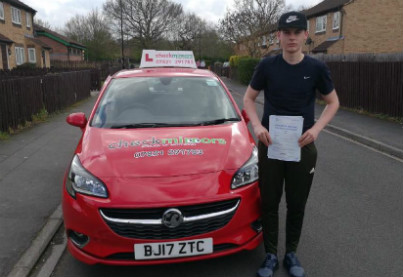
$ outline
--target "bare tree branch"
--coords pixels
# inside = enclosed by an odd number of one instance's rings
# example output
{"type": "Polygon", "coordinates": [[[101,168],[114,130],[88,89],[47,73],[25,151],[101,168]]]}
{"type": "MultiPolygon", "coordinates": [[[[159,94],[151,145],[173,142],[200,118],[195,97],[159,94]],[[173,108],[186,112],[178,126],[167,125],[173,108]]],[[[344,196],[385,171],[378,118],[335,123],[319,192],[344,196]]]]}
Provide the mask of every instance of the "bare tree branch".
{"type": "Polygon", "coordinates": [[[235,5],[237,8],[233,11],[228,10],[224,18],[220,21],[219,26],[220,33],[225,40],[232,42],[249,41],[253,43],[245,43],[250,56],[256,56],[258,52],[257,46],[254,42],[261,33],[265,31],[270,31],[276,23],[280,14],[283,12],[284,6],[284,0],[235,0],[235,5]]]}
{"type": "Polygon", "coordinates": [[[125,33],[128,38],[135,41],[143,48],[152,48],[155,44],[166,36],[166,34],[175,23],[179,16],[184,12],[181,4],[174,3],[167,0],[108,0],[104,5],[104,10],[116,23],[121,21],[120,14],[122,10],[122,17],[125,33]]]}

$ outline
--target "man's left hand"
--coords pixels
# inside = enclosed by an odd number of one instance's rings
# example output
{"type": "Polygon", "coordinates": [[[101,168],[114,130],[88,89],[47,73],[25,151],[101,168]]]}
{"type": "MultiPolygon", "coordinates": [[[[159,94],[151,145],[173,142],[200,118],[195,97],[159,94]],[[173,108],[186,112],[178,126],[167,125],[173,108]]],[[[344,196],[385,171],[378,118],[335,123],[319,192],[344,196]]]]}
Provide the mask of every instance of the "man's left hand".
{"type": "Polygon", "coordinates": [[[312,128],[308,130],[299,138],[298,143],[301,148],[308,144],[312,143],[313,142],[317,139],[319,132],[312,128]]]}

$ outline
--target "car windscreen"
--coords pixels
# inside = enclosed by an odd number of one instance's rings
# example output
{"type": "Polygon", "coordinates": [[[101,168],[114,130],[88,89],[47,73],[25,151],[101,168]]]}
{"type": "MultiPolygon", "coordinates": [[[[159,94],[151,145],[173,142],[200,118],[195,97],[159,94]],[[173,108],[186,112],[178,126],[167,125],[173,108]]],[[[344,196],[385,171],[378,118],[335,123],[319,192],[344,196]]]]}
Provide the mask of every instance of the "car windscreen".
{"type": "Polygon", "coordinates": [[[149,127],[178,126],[189,126],[223,124],[227,122],[240,120],[226,92],[218,80],[214,78],[194,77],[135,77],[127,78],[113,79],[104,94],[98,106],[95,114],[91,122],[91,126],[101,128],[126,128],[149,127]]]}

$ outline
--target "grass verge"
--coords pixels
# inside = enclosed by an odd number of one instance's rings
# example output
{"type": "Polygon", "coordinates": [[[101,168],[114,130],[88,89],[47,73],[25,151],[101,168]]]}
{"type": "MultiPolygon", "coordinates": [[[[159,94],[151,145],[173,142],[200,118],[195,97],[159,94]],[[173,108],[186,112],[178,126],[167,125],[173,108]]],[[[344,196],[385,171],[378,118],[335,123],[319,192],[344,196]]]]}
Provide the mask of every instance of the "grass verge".
{"type": "MultiPolygon", "coordinates": [[[[357,109],[344,107],[340,106],[340,109],[356,113],[380,119],[385,120],[392,122],[403,124],[403,117],[392,117],[388,115],[377,113],[371,113],[361,108],[362,109],[357,109]]],[[[327,105],[326,104],[323,100],[316,100],[317,103],[323,106],[327,105]]]]}

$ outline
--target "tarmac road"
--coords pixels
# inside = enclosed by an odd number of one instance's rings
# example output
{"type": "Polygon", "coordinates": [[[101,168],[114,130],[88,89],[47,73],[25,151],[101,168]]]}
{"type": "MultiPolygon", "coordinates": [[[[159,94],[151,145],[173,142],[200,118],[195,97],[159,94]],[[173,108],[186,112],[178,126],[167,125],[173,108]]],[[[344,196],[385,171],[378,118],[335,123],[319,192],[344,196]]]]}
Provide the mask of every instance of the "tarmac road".
{"type": "MultiPolygon", "coordinates": [[[[402,276],[403,268],[403,203],[401,199],[403,195],[403,161],[324,130],[316,143],[319,151],[319,159],[315,178],[307,208],[305,224],[298,254],[309,275],[321,277],[341,277],[402,276]]],[[[79,106],[54,117],[48,122],[25,131],[0,144],[0,246],[0,276],[6,276],[23,252],[30,244],[60,202],[62,178],[80,135],[80,129],[67,125],[64,121],[67,114],[74,111],[84,111],[88,114],[95,100],[92,98],[79,106]]],[[[89,266],[74,260],[66,250],[54,270],[52,276],[187,276],[254,276],[257,268],[264,257],[262,246],[255,250],[213,260],[172,265],[135,267],[89,266]]],[[[401,150],[403,129],[401,125],[358,117],[352,113],[344,114],[341,120],[335,118],[334,122],[345,128],[353,126],[350,130],[401,150]]],[[[226,80],[231,89],[236,100],[240,104],[244,88],[226,80]]],[[[284,252],[284,236],[281,232],[279,252],[281,258],[284,252]]],[[[275,276],[282,277],[288,275],[281,266],[279,271],[275,276]]],[[[284,202],[280,214],[285,214],[284,202]]],[[[284,228],[284,216],[279,225],[284,228]]],[[[34,272],[31,276],[37,276],[38,272],[34,272]]],[[[262,106],[257,108],[261,112],[262,106]]]]}
{"type": "MultiPolygon", "coordinates": [[[[313,185],[307,207],[303,233],[298,254],[310,277],[357,277],[402,276],[403,266],[401,259],[403,252],[403,203],[401,199],[403,195],[403,161],[383,154],[324,130],[316,143],[319,153],[319,160],[313,185]]],[[[143,276],[185,276],[189,277],[220,276],[255,276],[256,271],[264,257],[263,247],[261,246],[255,250],[212,260],[170,265],[130,267],[102,266],[104,265],[89,266],[77,261],[66,251],[61,258],[52,275],[56,277],[85,276],[143,276]]],[[[284,236],[282,232],[280,236],[279,255],[282,259],[284,252],[284,236]]],[[[280,213],[282,217],[280,227],[284,231],[285,204],[283,200],[280,213]]],[[[243,92],[233,90],[233,94],[240,107],[243,92]]],[[[289,276],[281,266],[275,276],[280,277],[289,276]]],[[[262,114],[262,105],[258,105],[258,112],[262,114]]]]}

